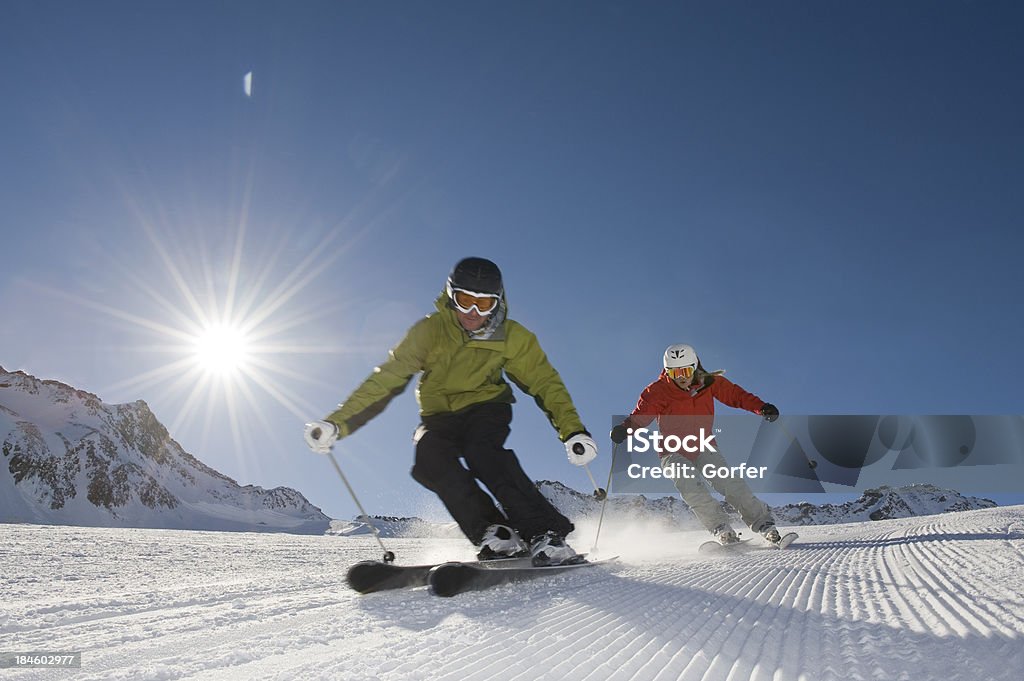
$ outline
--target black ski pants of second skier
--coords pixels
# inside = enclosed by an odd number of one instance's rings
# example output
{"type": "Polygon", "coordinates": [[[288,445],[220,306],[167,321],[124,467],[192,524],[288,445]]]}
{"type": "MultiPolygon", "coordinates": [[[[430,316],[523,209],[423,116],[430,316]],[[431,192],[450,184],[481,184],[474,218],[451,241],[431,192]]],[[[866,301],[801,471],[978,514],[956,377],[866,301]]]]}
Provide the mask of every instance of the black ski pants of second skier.
{"type": "Polygon", "coordinates": [[[512,406],[506,403],[482,403],[457,412],[425,416],[415,435],[416,449],[412,478],[438,495],[463,532],[472,543],[479,544],[487,527],[492,524],[506,524],[514,528],[525,541],[550,530],[564,536],[574,529],[574,525],[543,496],[523,470],[514,452],[503,447],[510,432],[512,406]],[[500,510],[478,482],[487,488],[504,511],[500,510]]]}

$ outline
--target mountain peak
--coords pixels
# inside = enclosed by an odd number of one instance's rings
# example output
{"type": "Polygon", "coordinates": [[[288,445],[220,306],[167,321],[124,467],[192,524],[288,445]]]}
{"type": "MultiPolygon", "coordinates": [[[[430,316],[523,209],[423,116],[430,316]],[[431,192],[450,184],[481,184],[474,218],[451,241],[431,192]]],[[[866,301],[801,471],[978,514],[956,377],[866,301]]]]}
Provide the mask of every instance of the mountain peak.
{"type": "Polygon", "coordinates": [[[98,396],[57,381],[41,380],[27,373],[0,370],[0,452],[0,520],[60,524],[190,529],[267,530],[322,534],[327,528],[330,520],[298,492],[285,486],[268,490],[250,485],[245,487],[199,461],[180,446],[143,400],[113,405],[104,403],[98,396]]]}

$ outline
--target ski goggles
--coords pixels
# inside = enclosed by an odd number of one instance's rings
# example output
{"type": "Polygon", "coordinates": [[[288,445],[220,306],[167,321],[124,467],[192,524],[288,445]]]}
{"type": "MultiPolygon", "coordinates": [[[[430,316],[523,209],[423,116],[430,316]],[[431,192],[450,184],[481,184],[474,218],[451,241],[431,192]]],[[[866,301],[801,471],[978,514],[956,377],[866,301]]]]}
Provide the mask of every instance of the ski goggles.
{"type": "Polygon", "coordinates": [[[682,367],[677,367],[665,368],[665,371],[669,378],[673,380],[688,380],[695,374],[695,366],[684,366],[682,367]]]}
{"type": "Polygon", "coordinates": [[[468,313],[475,309],[478,314],[485,316],[492,314],[497,307],[500,298],[500,294],[490,294],[473,292],[461,289],[452,288],[450,297],[456,309],[464,313],[468,313]]]}

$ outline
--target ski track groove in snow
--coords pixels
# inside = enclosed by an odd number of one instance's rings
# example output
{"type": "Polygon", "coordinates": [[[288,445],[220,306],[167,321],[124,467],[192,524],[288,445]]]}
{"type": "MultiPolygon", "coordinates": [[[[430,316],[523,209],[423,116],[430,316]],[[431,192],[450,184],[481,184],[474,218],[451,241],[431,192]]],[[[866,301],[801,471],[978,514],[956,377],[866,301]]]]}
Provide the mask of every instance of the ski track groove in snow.
{"type": "MultiPolygon", "coordinates": [[[[961,587],[941,574],[933,565],[939,554],[944,553],[943,548],[944,541],[936,541],[933,555],[923,549],[921,544],[909,543],[904,548],[908,563],[918,575],[919,581],[925,588],[918,590],[936,604],[934,608],[959,636],[968,636],[973,630],[987,638],[992,634],[992,624],[982,611],[975,612],[976,606],[971,601],[961,597],[961,587]],[[939,596],[928,596],[933,589],[939,596]]],[[[982,554],[980,561],[987,562],[982,554]]]]}
{"type": "MultiPolygon", "coordinates": [[[[994,592],[986,593],[992,589],[991,583],[979,583],[963,582],[947,578],[940,567],[931,569],[935,579],[941,581],[952,596],[956,597],[961,607],[971,612],[985,626],[1006,637],[1014,637],[1018,634],[1002,622],[1015,619],[1012,612],[1000,602],[1000,595],[994,592]]],[[[993,553],[983,552],[973,553],[963,548],[956,541],[940,541],[936,548],[936,560],[939,565],[943,563],[956,567],[958,572],[965,572],[974,569],[984,572],[998,573],[1003,568],[1003,561],[995,558],[993,553]],[[941,556],[946,559],[941,561],[937,560],[941,556]]],[[[1002,528],[984,528],[983,534],[999,535],[1004,533],[1002,528]]],[[[1024,563],[1024,555],[1015,567],[1019,569],[1024,563]]],[[[1018,594],[1017,605],[1023,604],[1018,594]]]]}
{"type": "MultiPolygon", "coordinates": [[[[664,541],[677,544],[672,559],[631,561],[626,549],[621,563],[445,599],[433,597],[421,589],[358,596],[343,585],[345,567],[378,553],[372,539],[224,533],[196,533],[0,525],[0,651],[83,651],[83,668],[71,675],[62,670],[5,670],[4,679],[167,680],[280,679],[531,681],[545,677],[562,681],[696,681],[809,681],[940,678],[950,681],[1017,679],[1024,659],[1024,506],[881,522],[798,528],[802,538],[787,551],[765,549],[714,557],[696,553],[699,533],[675,533],[664,541]]],[[[453,557],[469,552],[459,540],[391,540],[407,563],[447,541],[453,557]]]]}

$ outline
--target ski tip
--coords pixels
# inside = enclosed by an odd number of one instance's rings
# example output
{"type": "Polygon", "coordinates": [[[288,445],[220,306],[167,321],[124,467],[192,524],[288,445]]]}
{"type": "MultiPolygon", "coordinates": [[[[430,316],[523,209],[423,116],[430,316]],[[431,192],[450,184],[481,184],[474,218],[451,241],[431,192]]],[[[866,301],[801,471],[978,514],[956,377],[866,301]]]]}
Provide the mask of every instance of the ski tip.
{"type": "Polygon", "coordinates": [[[474,568],[458,562],[451,562],[435,566],[429,572],[427,580],[428,589],[431,594],[441,597],[451,597],[463,592],[467,577],[474,572],[474,568]]]}
{"type": "Polygon", "coordinates": [[[784,549],[794,542],[798,537],[797,533],[793,532],[789,532],[782,536],[779,543],[776,545],[780,549],[784,549]]]}
{"type": "Polygon", "coordinates": [[[375,590],[375,587],[380,580],[378,572],[383,563],[376,561],[363,561],[350,566],[346,574],[346,581],[352,590],[362,593],[369,593],[375,590]]]}
{"type": "Polygon", "coordinates": [[[379,561],[362,561],[351,566],[347,571],[346,580],[350,588],[360,593],[365,594],[381,591],[425,585],[429,565],[396,565],[379,561]]]}

